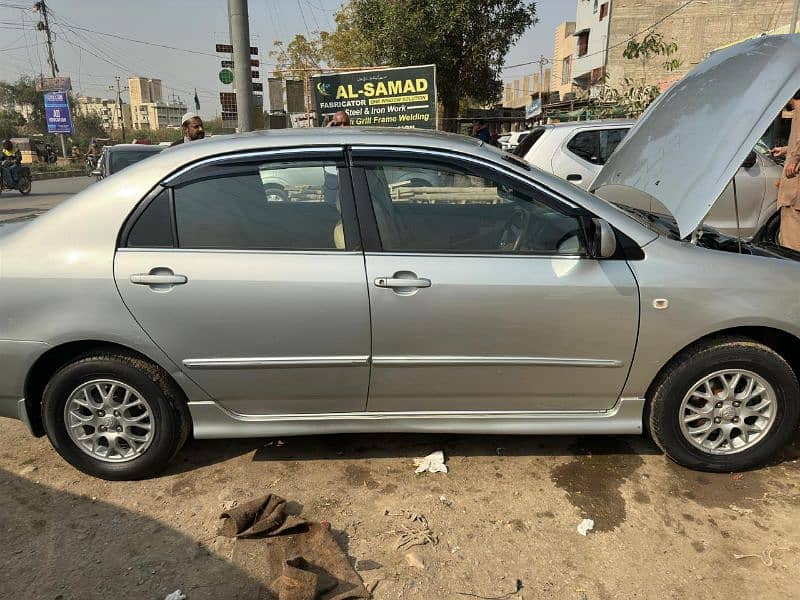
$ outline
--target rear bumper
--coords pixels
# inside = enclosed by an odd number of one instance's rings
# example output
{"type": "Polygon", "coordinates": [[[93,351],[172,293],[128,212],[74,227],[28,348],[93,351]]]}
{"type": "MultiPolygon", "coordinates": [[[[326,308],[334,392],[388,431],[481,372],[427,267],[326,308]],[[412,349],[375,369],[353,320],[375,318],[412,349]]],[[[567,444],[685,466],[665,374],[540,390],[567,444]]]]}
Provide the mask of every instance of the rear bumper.
{"type": "Polygon", "coordinates": [[[31,341],[0,340],[0,416],[23,420],[30,430],[30,426],[24,400],[24,388],[27,375],[35,361],[40,356],[48,349],[49,345],[43,342],[31,341]]]}

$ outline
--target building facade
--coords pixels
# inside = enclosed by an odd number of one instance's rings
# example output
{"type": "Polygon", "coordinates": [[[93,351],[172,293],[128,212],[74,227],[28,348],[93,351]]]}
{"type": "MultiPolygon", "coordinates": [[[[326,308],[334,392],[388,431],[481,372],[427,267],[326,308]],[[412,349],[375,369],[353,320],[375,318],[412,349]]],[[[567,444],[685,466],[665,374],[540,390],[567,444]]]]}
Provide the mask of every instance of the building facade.
{"type": "Polygon", "coordinates": [[[767,2],[760,0],[708,0],[687,4],[685,0],[662,0],[658,2],[641,0],[577,0],[572,80],[580,89],[591,90],[604,81],[613,87],[618,87],[625,78],[664,88],[682,77],[697,64],[703,61],[711,51],[743,39],[771,31],[788,24],[791,17],[792,2],[767,2]],[[629,40],[634,36],[640,40],[645,33],[660,33],[666,43],[675,42],[679,48],[672,58],[681,60],[681,67],[671,72],[663,68],[664,57],[656,56],[645,62],[624,58],[623,53],[629,40]]]}
{"type": "Polygon", "coordinates": [[[76,99],[75,108],[76,113],[86,116],[95,115],[101,119],[103,126],[107,131],[121,129],[123,124],[127,128],[131,128],[131,109],[129,104],[123,103],[118,107],[116,100],[110,99],[104,99],[97,97],[89,97],[81,96],[76,99]]]}
{"type": "MultiPolygon", "coordinates": [[[[514,80],[505,82],[503,93],[502,106],[506,108],[523,108],[530,103],[532,98],[538,96],[540,89],[540,73],[530,74],[514,80]]],[[[551,72],[550,68],[543,69],[543,86],[541,86],[541,92],[546,95],[550,92],[551,72]]]]}
{"type": "Polygon", "coordinates": [[[148,78],[136,76],[128,79],[128,84],[131,102],[130,108],[132,125],[132,129],[156,129],[181,126],[181,118],[187,109],[186,104],[177,100],[164,101],[162,93],[162,83],[160,79],[148,78]]]}
{"type": "Polygon", "coordinates": [[[559,93],[559,98],[563,100],[569,94],[574,92],[574,85],[572,81],[572,75],[575,45],[574,32],[575,34],[576,21],[567,21],[558,26],[555,31],[554,48],[552,63],[552,75],[550,91],[559,93]]]}

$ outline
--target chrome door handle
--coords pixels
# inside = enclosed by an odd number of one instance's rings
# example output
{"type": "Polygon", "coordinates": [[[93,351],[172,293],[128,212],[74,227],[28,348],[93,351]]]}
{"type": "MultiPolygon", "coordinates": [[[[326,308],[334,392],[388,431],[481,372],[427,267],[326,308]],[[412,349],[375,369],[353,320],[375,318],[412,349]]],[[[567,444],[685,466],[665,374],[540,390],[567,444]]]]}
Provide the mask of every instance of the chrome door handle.
{"type": "Polygon", "coordinates": [[[385,288],[427,288],[431,287],[431,280],[424,278],[408,279],[404,278],[380,277],[374,280],[375,286],[385,288]]]}
{"type": "Polygon", "coordinates": [[[148,285],[179,285],[187,283],[188,280],[186,276],[182,275],[161,275],[139,274],[130,275],[130,281],[135,284],[148,285]]]}

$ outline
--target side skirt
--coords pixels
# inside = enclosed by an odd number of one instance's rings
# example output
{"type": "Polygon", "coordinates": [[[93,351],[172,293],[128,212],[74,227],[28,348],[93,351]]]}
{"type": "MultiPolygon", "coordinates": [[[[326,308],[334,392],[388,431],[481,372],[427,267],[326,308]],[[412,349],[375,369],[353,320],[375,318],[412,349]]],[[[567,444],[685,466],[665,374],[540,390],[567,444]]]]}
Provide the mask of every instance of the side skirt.
{"type": "Polygon", "coordinates": [[[645,400],[641,398],[621,398],[613,408],[603,411],[581,411],[545,412],[541,411],[431,412],[371,412],[250,416],[231,412],[212,401],[188,402],[193,422],[194,437],[198,439],[262,437],[346,433],[386,433],[393,432],[544,435],[609,434],[641,434],[643,430],[643,412],[645,400]]]}

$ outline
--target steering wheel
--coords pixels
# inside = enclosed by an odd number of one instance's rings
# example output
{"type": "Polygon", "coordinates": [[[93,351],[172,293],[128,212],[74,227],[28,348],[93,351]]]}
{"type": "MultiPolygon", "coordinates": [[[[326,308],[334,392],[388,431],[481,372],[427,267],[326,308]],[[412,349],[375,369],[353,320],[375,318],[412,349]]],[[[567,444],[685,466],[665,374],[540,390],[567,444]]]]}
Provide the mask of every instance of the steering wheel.
{"type": "Polygon", "coordinates": [[[530,214],[526,211],[517,207],[504,226],[498,242],[498,249],[506,251],[518,251],[526,238],[530,223],[530,214]]]}

